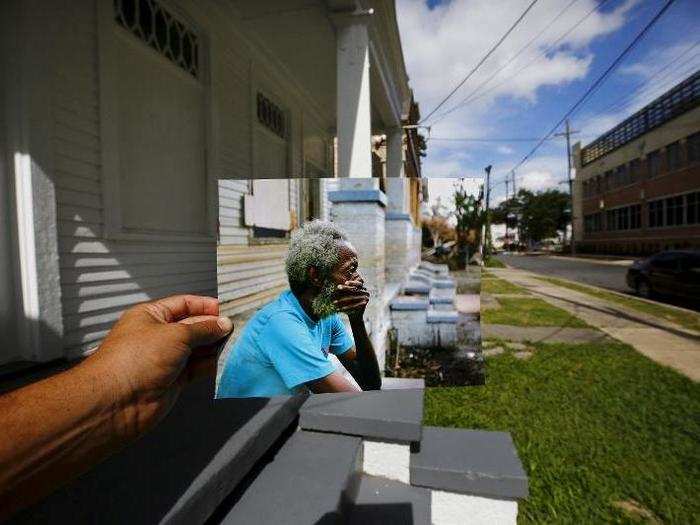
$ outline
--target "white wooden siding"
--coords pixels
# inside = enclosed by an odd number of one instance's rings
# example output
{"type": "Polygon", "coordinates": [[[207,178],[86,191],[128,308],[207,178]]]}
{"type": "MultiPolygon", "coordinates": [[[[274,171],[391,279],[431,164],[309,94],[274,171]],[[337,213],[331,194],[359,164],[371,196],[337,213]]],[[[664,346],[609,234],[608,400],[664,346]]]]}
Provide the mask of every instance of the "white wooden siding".
{"type": "Polygon", "coordinates": [[[249,229],[243,225],[243,195],[249,193],[249,181],[245,180],[218,180],[219,202],[219,245],[248,245],[249,229]]]}
{"type": "Polygon", "coordinates": [[[287,287],[287,281],[284,266],[284,260],[287,250],[287,243],[282,243],[273,245],[251,246],[218,245],[217,266],[218,293],[222,313],[230,316],[239,315],[259,307],[270,301],[279,293],[287,287]]]}
{"type": "Polygon", "coordinates": [[[95,2],[84,0],[78,2],[63,0],[63,24],[72,30],[62,32],[56,56],[65,58],[53,70],[52,133],[53,170],[56,190],[59,242],[59,258],[64,326],[64,350],[69,357],[77,356],[98,344],[125,308],[142,301],[177,293],[192,293],[216,295],[215,243],[110,241],[103,237],[103,211],[101,184],[96,18],[95,2]]]}

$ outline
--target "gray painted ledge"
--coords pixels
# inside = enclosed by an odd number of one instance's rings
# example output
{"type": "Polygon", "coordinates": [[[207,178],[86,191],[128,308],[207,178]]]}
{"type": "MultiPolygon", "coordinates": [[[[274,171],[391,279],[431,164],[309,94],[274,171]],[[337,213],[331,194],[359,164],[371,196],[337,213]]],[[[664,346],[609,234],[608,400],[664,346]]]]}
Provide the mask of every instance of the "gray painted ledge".
{"type": "Polygon", "coordinates": [[[412,450],[410,468],[411,484],[446,491],[503,499],[515,499],[528,497],[528,485],[527,476],[518,457],[510,433],[500,432],[442,428],[425,426],[423,430],[423,436],[419,450],[412,450]]]}
{"type": "Polygon", "coordinates": [[[328,199],[333,203],[366,202],[375,202],[385,208],[387,204],[387,196],[380,190],[364,189],[359,189],[357,190],[337,190],[328,192],[328,199]]]}
{"type": "Polygon", "coordinates": [[[430,302],[426,296],[400,296],[390,301],[390,309],[397,311],[411,311],[428,310],[430,302]]]}
{"type": "Polygon", "coordinates": [[[423,397],[424,393],[422,389],[400,389],[396,390],[370,391],[358,393],[339,393],[311,395],[300,409],[300,427],[309,430],[340,433],[400,442],[413,442],[421,440],[423,409],[423,397]]]}
{"type": "Polygon", "coordinates": [[[259,474],[220,522],[226,524],[263,524],[288,525],[325,523],[341,523],[343,495],[357,477],[361,463],[361,439],[357,437],[304,431],[300,430],[294,433],[285,443],[272,460],[259,474]]]}
{"type": "Polygon", "coordinates": [[[431,497],[430,490],[408,485],[381,477],[363,475],[360,480],[358,491],[350,504],[347,512],[349,516],[348,523],[352,525],[431,525],[431,497]]]}

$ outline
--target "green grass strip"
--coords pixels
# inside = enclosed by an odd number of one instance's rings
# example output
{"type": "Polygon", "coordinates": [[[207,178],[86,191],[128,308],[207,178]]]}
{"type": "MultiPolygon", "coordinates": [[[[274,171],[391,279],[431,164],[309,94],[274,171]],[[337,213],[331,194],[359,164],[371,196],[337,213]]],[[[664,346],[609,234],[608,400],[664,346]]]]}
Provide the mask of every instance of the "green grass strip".
{"type": "Polygon", "coordinates": [[[488,359],[487,386],[425,389],[425,425],[508,431],[512,433],[520,458],[529,477],[529,497],[520,504],[518,520],[519,524],[564,523],[634,523],[632,519],[614,506],[614,502],[635,500],[666,524],[698,523],[700,500],[697,496],[700,480],[700,386],[670,369],[658,365],[619,342],[576,344],[537,344],[532,358],[520,361],[508,353],[488,359]]]}
{"type": "Polygon", "coordinates": [[[494,268],[506,268],[505,264],[499,260],[493,257],[488,257],[485,262],[485,266],[487,267],[494,268]]]}
{"type": "Polygon", "coordinates": [[[482,279],[481,292],[492,294],[518,294],[527,295],[528,293],[525,289],[519,286],[502,279],[493,277],[495,278],[482,279]]]}
{"type": "Polygon", "coordinates": [[[678,310],[658,304],[650,303],[635,298],[620,295],[604,290],[574,283],[559,279],[546,277],[541,277],[537,276],[537,279],[559,286],[574,290],[588,295],[612,302],[645,313],[668,320],[686,328],[691,330],[700,331],[700,314],[678,310]]]}
{"type": "Polygon", "coordinates": [[[590,328],[590,326],[566,311],[551,305],[540,298],[520,298],[500,297],[496,299],[502,308],[489,308],[481,311],[481,322],[488,324],[502,324],[516,326],[555,326],[579,328],[590,328]]]}

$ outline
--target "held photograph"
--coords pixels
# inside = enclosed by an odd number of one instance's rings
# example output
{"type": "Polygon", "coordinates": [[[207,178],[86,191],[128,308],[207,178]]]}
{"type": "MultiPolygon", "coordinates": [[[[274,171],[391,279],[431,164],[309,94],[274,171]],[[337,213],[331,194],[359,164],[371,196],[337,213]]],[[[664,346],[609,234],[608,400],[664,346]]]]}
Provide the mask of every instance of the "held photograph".
{"type": "Polygon", "coordinates": [[[218,362],[216,398],[265,397],[303,393],[331,393],[433,386],[484,385],[485,372],[480,350],[479,301],[480,273],[476,223],[459,236],[465,240],[463,248],[458,239],[453,202],[456,188],[472,199],[475,211],[481,204],[478,184],[451,179],[372,178],[359,180],[319,179],[219,180],[220,234],[217,249],[217,281],[221,313],[231,317],[235,329],[223,345],[218,362]],[[459,269],[461,251],[469,252],[471,239],[472,267],[464,256],[459,269]],[[430,187],[439,188],[436,199],[430,200],[430,187]]]}

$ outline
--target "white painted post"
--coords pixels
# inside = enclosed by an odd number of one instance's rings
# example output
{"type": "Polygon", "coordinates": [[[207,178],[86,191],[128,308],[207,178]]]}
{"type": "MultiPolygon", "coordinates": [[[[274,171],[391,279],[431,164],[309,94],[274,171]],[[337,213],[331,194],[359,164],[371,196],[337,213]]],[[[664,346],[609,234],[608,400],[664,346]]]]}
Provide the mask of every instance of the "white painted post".
{"type": "Polygon", "coordinates": [[[338,173],[339,177],[372,177],[371,141],[371,116],[369,66],[369,39],[367,27],[370,15],[347,15],[336,18],[337,34],[337,99],[338,173]]]}
{"type": "Polygon", "coordinates": [[[404,156],[403,139],[404,131],[402,127],[390,129],[387,135],[387,177],[404,177],[404,156]]]}

